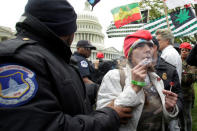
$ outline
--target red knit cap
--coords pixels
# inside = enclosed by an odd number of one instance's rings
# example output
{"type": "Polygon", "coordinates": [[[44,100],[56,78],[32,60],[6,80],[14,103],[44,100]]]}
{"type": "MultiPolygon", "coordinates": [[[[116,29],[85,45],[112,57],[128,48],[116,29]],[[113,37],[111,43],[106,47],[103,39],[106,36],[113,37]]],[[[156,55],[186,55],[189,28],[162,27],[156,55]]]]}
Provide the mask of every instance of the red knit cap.
{"type": "Polygon", "coordinates": [[[179,45],[181,46],[178,48],[184,48],[192,50],[190,49],[192,49],[191,44],[190,44],[186,42],[183,43],[179,45]]]}
{"type": "Polygon", "coordinates": [[[146,41],[152,40],[152,36],[150,32],[147,30],[140,30],[136,31],[136,32],[132,34],[127,36],[124,41],[124,53],[127,58],[130,47],[133,45],[134,42],[140,39],[148,40],[146,41]]]}
{"type": "Polygon", "coordinates": [[[99,59],[104,58],[104,54],[102,52],[98,52],[96,58],[97,58],[99,59]]]}

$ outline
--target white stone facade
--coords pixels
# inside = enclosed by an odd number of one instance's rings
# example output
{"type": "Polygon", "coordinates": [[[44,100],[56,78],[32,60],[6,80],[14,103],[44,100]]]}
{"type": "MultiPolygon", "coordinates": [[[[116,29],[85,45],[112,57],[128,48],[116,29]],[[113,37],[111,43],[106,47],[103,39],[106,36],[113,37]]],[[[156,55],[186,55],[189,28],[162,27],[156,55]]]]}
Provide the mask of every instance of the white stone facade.
{"type": "Polygon", "coordinates": [[[8,39],[14,38],[14,34],[11,29],[11,28],[0,26],[0,42],[8,39]]]}

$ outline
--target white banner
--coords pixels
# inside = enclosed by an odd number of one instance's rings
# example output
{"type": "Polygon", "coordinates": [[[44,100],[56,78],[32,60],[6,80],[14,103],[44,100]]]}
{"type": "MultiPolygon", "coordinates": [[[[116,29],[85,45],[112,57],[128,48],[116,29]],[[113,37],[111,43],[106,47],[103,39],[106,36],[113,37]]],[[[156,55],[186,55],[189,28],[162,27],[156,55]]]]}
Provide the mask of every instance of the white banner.
{"type": "Polygon", "coordinates": [[[197,0],[193,0],[193,4],[197,4],[197,0]]]}
{"type": "Polygon", "coordinates": [[[169,9],[173,9],[177,7],[184,6],[184,5],[194,3],[194,1],[197,3],[197,0],[168,0],[164,0],[166,4],[169,9]]]}

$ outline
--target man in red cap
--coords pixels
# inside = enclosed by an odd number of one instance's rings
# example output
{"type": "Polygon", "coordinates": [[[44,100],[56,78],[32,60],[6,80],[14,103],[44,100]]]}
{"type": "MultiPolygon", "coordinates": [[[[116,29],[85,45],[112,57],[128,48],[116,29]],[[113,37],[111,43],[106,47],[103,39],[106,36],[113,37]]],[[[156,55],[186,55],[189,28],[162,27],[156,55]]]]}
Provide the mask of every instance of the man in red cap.
{"type": "Polygon", "coordinates": [[[94,81],[98,84],[100,85],[103,79],[103,78],[108,71],[113,69],[117,68],[118,63],[117,60],[104,60],[103,57],[104,59],[104,54],[102,52],[98,52],[96,58],[98,59],[94,62],[95,68],[96,69],[94,75],[95,80],[94,81]]]}
{"type": "Polygon", "coordinates": [[[99,59],[103,59],[104,58],[104,54],[102,52],[98,52],[96,58],[99,59]]]}
{"type": "Polygon", "coordinates": [[[181,51],[182,65],[183,69],[182,76],[181,85],[183,93],[183,115],[184,119],[185,131],[191,131],[192,129],[192,122],[191,111],[192,105],[194,102],[195,95],[194,91],[193,84],[197,79],[195,74],[197,74],[197,70],[196,67],[188,65],[186,62],[186,59],[190,52],[192,48],[190,44],[186,42],[183,43],[179,45],[181,46],[179,47],[181,51]]]}
{"type": "Polygon", "coordinates": [[[97,68],[98,70],[98,67],[101,62],[103,62],[104,54],[101,52],[97,52],[96,59],[97,59],[94,64],[96,70],[97,68]]]}

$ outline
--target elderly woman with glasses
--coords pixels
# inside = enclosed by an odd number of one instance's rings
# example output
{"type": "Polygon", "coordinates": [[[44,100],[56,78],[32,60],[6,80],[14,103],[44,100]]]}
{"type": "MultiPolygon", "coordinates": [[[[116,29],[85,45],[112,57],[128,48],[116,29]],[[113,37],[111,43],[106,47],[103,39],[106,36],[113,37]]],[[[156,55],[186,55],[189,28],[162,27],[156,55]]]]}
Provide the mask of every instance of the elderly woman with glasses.
{"type": "Polygon", "coordinates": [[[155,74],[154,69],[152,65],[153,59],[153,48],[152,37],[149,31],[145,30],[140,30],[127,36],[124,41],[124,53],[127,58],[127,66],[123,70],[125,75],[121,75],[120,70],[117,69],[109,71],[105,76],[103,80],[98,93],[97,102],[97,109],[101,108],[105,106],[110,103],[118,106],[131,107],[133,111],[132,113],[132,117],[127,124],[121,126],[119,130],[122,131],[161,131],[165,130],[164,127],[164,122],[166,122],[171,118],[176,117],[179,111],[176,105],[177,97],[175,93],[168,91],[164,90],[163,82],[158,75],[155,74]],[[122,78],[125,77],[124,85],[120,84],[122,78]]]}

